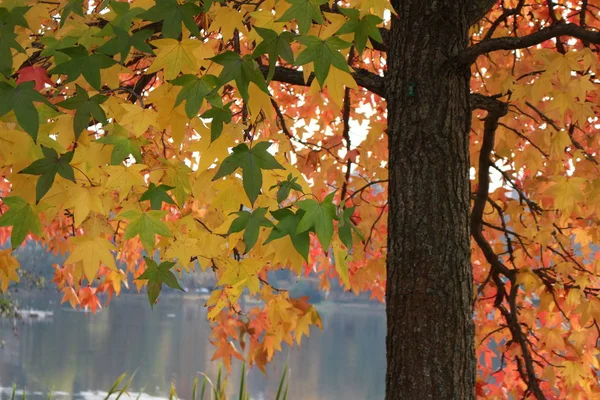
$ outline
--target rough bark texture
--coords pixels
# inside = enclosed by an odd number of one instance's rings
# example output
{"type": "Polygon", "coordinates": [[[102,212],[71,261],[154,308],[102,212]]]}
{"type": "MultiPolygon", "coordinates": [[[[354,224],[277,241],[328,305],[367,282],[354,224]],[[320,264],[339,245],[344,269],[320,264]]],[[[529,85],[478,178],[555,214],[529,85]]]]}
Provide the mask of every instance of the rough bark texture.
{"type": "Polygon", "coordinates": [[[389,190],[390,205],[386,295],[388,324],[386,398],[390,399],[473,399],[476,369],[472,317],[472,273],[470,260],[469,213],[469,135],[470,120],[469,97],[469,71],[452,66],[451,59],[467,47],[470,0],[393,0],[393,6],[400,16],[393,21],[389,44],[387,85],[390,183],[389,190]]]}

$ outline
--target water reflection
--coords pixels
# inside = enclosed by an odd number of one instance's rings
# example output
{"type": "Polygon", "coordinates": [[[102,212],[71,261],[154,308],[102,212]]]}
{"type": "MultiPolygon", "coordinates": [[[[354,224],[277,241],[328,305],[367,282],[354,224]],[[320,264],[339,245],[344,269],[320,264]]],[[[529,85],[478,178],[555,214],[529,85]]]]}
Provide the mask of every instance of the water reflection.
{"type": "MultiPolygon", "coordinates": [[[[192,383],[196,373],[204,372],[212,377],[216,376],[218,364],[210,361],[214,350],[208,342],[209,330],[203,301],[193,297],[163,298],[153,312],[143,296],[122,296],[97,315],[72,310],[56,304],[57,296],[50,295],[23,299],[22,306],[53,311],[53,317],[36,323],[20,323],[18,336],[12,335],[12,325],[6,321],[2,322],[1,330],[5,345],[0,351],[0,386],[8,387],[14,383],[30,392],[46,393],[50,390],[79,394],[77,398],[93,399],[103,397],[98,391],[106,391],[121,373],[137,371],[132,387],[132,391],[143,391],[149,396],[164,396],[168,391],[170,382],[174,382],[181,398],[190,400],[192,383]]],[[[278,380],[287,361],[291,370],[291,377],[288,398],[292,400],[333,399],[383,399],[385,371],[385,314],[382,307],[355,307],[328,305],[320,308],[325,331],[312,330],[310,339],[302,341],[302,349],[284,350],[268,368],[267,380],[258,369],[250,371],[247,380],[248,388],[254,399],[274,399],[277,391],[278,380]]],[[[240,365],[235,365],[232,372],[231,395],[237,389],[240,365]]]]}

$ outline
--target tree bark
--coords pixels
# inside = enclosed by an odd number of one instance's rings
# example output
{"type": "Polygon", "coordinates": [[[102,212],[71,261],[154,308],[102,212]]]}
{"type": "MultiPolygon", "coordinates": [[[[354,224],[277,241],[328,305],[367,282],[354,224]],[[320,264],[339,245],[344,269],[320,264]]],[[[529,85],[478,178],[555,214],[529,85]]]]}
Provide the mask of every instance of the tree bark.
{"type": "Polygon", "coordinates": [[[387,277],[387,356],[386,399],[452,399],[467,400],[476,398],[474,389],[476,368],[472,314],[472,271],[470,262],[469,201],[469,135],[471,114],[469,104],[469,68],[453,66],[452,59],[468,45],[469,0],[394,0],[393,5],[399,16],[393,19],[389,45],[386,85],[388,108],[389,165],[390,172],[387,277]]]}

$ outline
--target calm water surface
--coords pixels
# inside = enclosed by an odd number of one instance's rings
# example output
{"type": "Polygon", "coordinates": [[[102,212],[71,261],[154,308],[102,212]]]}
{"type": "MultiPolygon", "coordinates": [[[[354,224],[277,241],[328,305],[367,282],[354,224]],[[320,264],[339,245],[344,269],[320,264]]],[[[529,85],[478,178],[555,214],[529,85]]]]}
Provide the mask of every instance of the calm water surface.
{"type": "MultiPolygon", "coordinates": [[[[145,296],[125,295],[113,301],[110,306],[98,314],[79,312],[58,304],[59,295],[51,294],[21,299],[21,307],[53,311],[53,317],[47,321],[17,323],[18,333],[14,336],[12,324],[5,321],[0,322],[0,337],[6,344],[0,351],[0,387],[9,387],[14,383],[25,389],[30,397],[40,397],[51,389],[62,398],[74,397],[92,400],[103,398],[101,391],[107,391],[120,373],[137,371],[131,391],[143,391],[149,396],[164,397],[173,381],[181,399],[191,399],[192,381],[197,373],[204,372],[212,378],[216,377],[218,364],[210,361],[214,350],[208,341],[210,333],[203,301],[193,297],[164,297],[152,312],[145,296]]],[[[266,379],[258,369],[250,371],[247,378],[248,388],[254,399],[274,399],[279,379],[287,360],[291,371],[288,400],[332,399],[382,399],[384,394],[385,366],[385,312],[382,306],[366,307],[327,305],[319,309],[323,320],[324,332],[314,328],[309,339],[303,339],[302,349],[285,347],[268,368],[266,379]]],[[[230,386],[232,398],[238,387],[240,364],[233,367],[230,386]]],[[[0,397],[9,398],[5,388],[0,397]]]]}

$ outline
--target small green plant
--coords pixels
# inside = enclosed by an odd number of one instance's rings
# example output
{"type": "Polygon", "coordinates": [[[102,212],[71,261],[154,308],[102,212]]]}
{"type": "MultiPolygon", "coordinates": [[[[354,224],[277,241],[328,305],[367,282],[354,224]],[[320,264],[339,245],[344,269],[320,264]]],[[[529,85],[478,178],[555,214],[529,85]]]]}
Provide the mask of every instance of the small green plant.
{"type": "MultiPolygon", "coordinates": [[[[202,379],[199,397],[197,397],[199,381],[199,376],[195,377],[192,388],[192,396],[191,400],[226,400],[227,378],[223,377],[222,368],[220,364],[217,373],[215,384],[205,373],[201,373],[202,379]]],[[[123,394],[129,395],[128,390],[137,372],[136,370],[126,381],[127,373],[123,373],[117,378],[108,391],[104,400],[110,400],[112,396],[116,394],[115,400],[119,400],[123,394]],[[119,388],[123,382],[125,383],[119,388]]],[[[288,366],[287,362],[280,379],[275,400],[287,400],[288,386],[289,379],[288,374],[288,366]]],[[[239,381],[239,400],[250,400],[251,398],[247,388],[246,373],[246,364],[243,363],[239,381]]],[[[178,400],[175,386],[171,382],[168,398],[170,400],[178,400]]],[[[14,383],[12,390],[10,400],[15,400],[17,393],[17,387],[14,383]]],[[[47,400],[52,400],[52,391],[47,395],[47,400]]],[[[22,396],[22,400],[26,400],[26,393],[23,389],[22,396]]],[[[139,400],[143,393],[142,389],[135,400],[139,400]]]]}

